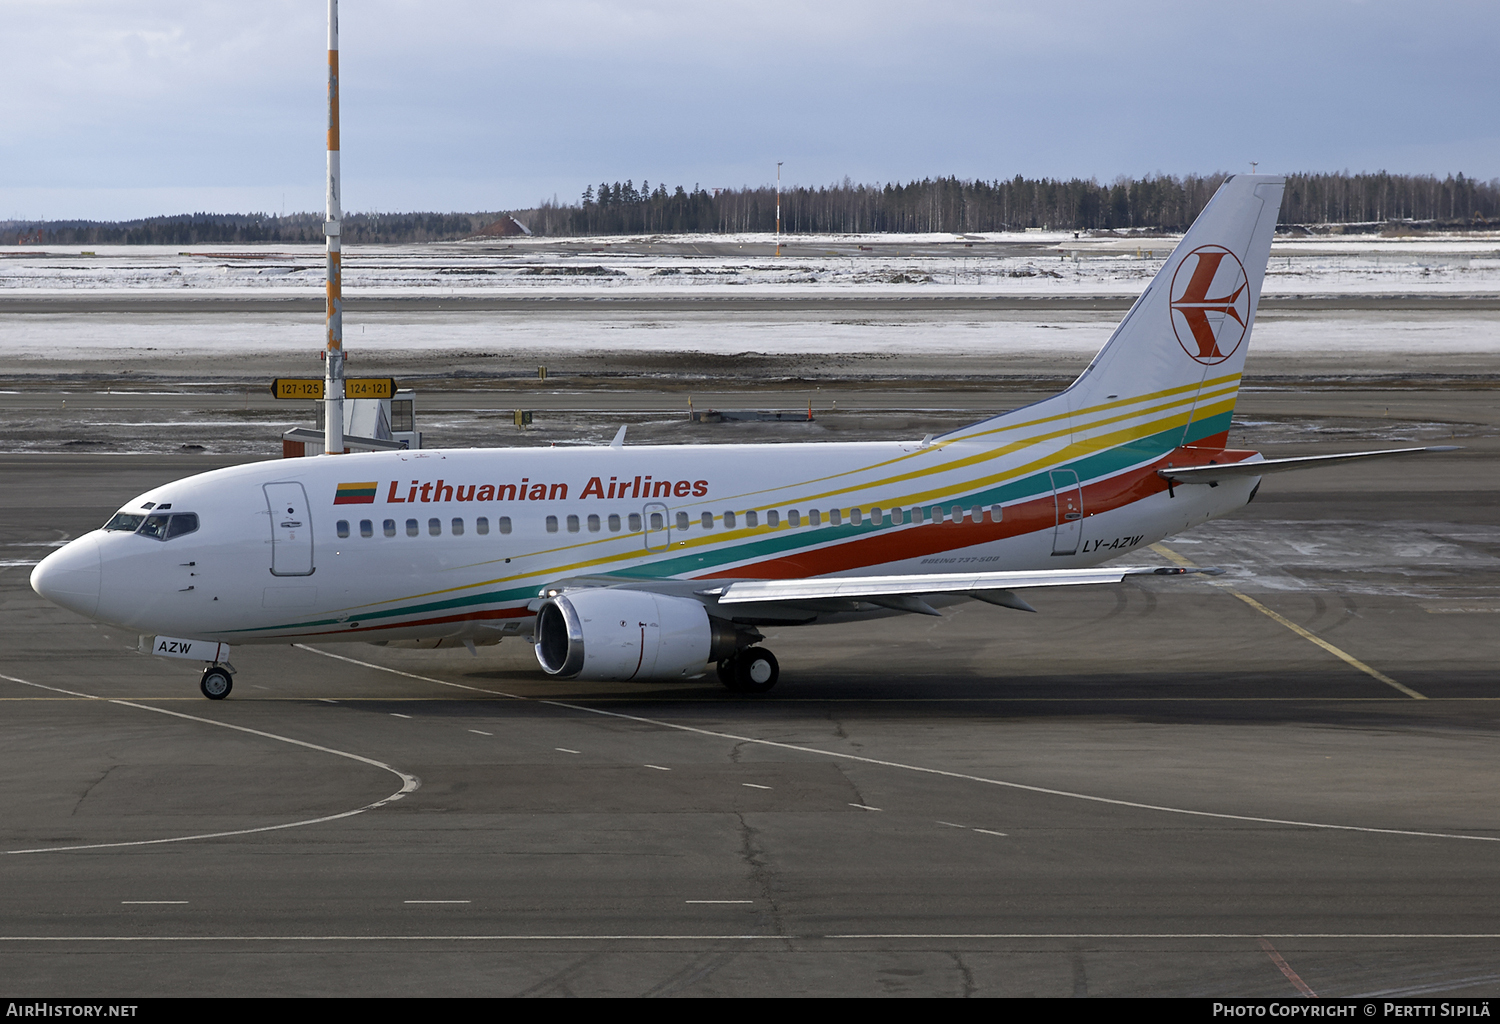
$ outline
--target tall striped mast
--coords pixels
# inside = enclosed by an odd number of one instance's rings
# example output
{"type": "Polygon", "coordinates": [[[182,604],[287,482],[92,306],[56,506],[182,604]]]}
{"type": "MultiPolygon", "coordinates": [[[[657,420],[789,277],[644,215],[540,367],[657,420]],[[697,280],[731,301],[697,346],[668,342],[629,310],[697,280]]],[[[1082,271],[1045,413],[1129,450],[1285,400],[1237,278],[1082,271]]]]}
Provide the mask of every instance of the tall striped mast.
{"type": "Polygon", "coordinates": [[[325,225],[327,267],[326,271],[325,358],[325,454],[343,454],[344,354],[342,340],[341,240],[338,37],[337,0],[328,0],[327,181],[325,225]]]}

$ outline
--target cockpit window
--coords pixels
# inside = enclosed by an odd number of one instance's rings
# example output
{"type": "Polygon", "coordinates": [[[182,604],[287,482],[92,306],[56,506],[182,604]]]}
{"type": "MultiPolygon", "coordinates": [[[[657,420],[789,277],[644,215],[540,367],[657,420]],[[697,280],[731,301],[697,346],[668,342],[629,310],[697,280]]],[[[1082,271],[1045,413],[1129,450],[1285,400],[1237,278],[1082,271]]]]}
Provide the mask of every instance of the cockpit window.
{"type": "Polygon", "coordinates": [[[167,530],[172,517],[168,515],[152,515],[147,517],[139,531],[141,535],[164,540],[167,534],[167,530]]]}
{"type": "Polygon", "coordinates": [[[138,529],[145,517],[139,514],[122,513],[115,515],[103,528],[107,531],[116,531],[133,532],[138,529]]]}
{"type": "Polygon", "coordinates": [[[128,529],[131,525],[122,520],[134,519],[139,526],[137,532],[141,535],[165,541],[195,531],[199,528],[199,520],[196,513],[176,513],[174,514],[155,514],[143,517],[137,516],[117,515],[106,529],[128,529]]]}
{"type": "Polygon", "coordinates": [[[198,529],[198,515],[190,513],[180,513],[172,516],[166,537],[170,539],[189,533],[194,532],[198,529]]]}

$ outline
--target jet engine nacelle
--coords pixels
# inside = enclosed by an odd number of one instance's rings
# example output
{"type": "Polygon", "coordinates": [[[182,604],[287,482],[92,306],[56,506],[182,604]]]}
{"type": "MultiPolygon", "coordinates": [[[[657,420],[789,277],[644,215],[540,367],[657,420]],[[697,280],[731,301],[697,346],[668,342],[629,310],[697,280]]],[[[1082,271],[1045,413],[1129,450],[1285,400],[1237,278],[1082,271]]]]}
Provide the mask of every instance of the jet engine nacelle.
{"type": "Polygon", "coordinates": [[[557,677],[596,680],[678,679],[701,674],[709,660],[726,657],[736,648],[734,627],[711,620],[703,604],[693,599],[660,595],[645,591],[604,588],[572,591],[545,599],[537,614],[534,651],[543,670],[557,677]]]}

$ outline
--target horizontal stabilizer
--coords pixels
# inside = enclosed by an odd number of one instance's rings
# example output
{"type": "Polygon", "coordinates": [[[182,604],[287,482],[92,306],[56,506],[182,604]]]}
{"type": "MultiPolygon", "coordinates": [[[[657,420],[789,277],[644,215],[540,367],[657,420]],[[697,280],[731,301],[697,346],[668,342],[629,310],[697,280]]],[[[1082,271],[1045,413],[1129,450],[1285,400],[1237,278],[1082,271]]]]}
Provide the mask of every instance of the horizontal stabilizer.
{"type": "Polygon", "coordinates": [[[717,597],[719,604],[831,599],[867,600],[891,607],[904,607],[877,599],[908,595],[981,593],[1017,589],[1116,583],[1131,575],[1182,575],[1194,573],[1217,575],[1223,570],[1148,566],[1127,566],[1027,571],[1009,571],[854,577],[827,577],[807,579],[741,581],[698,594],[717,597]]]}
{"type": "Polygon", "coordinates": [[[1157,469],[1157,475],[1176,484],[1209,484],[1278,472],[1319,467],[1360,460],[1420,453],[1447,452],[1458,450],[1460,446],[1430,446],[1354,453],[1247,461],[1218,465],[1157,469]]]}

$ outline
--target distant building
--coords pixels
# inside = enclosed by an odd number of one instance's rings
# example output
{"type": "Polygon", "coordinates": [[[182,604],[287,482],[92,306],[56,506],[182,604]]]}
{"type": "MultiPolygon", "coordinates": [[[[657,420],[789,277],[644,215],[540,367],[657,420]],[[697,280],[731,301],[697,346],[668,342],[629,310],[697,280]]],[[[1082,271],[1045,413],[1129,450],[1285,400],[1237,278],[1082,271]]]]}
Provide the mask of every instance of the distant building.
{"type": "Polygon", "coordinates": [[[485,236],[505,237],[522,235],[529,236],[533,233],[523,224],[509,215],[502,215],[498,220],[481,228],[479,234],[485,236]]]}

